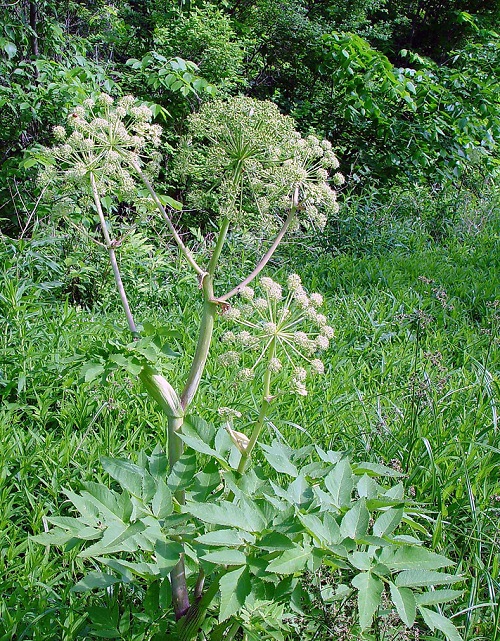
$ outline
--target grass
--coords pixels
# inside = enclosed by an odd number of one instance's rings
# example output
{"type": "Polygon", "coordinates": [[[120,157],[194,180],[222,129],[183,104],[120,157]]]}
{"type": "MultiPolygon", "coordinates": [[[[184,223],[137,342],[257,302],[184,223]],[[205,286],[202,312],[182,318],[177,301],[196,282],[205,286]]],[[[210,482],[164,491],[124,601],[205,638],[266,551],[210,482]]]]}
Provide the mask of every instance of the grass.
{"type": "MultiPolygon", "coordinates": [[[[269,431],[295,446],[309,441],[334,449],[349,449],[355,457],[388,463],[406,471],[408,489],[426,509],[430,544],[438,551],[452,557],[466,580],[463,601],[450,610],[466,641],[500,640],[499,576],[500,554],[500,460],[498,410],[499,325],[498,278],[500,263],[498,221],[492,216],[483,224],[458,233],[457,220],[438,244],[419,230],[409,250],[402,241],[393,252],[370,236],[370,253],[298,253],[284,250],[274,263],[279,274],[297,270],[312,290],[323,291],[337,336],[329,353],[326,376],[316,381],[307,398],[282,397],[279,411],[270,416],[269,431]]],[[[106,385],[80,381],[81,363],[93,359],[103,342],[125,332],[118,306],[107,288],[108,276],[102,277],[67,239],[46,239],[42,241],[3,242],[0,252],[3,267],[0,294],[0,508],[0,641],[40,641],[88,638],[86,600],[69,591],[82,572],[82,561],[73,553],[63,555],[33,543],[29,536],[46,528],[46,517],[62,508],[64,487],[78,488],[83,480],[103,477],[98,457],[148,450],[166,438],[161,418],[129,376],[117,372],[106,385]]],[[[186,353],[166,364],[172,382],[178,382],[187,366],[197,315],[192,278],[177,279],[175,265],[141,238],[123,259],[132,298],[139,301],[138,317],[177,330],[186,353]],[[141,276],[132,277],[136,266],[141,276]]],[[[196,411],[230,404],[234,399],[227,372],[220,372],[213,359],[207,370],[196,411]]],[[[255,408],[251,393],[242,398],[241,408],[248,420],[255,408]]],[[[92,598],[92,603],[109,605],[109,594],[92,598]]],[[[133,639],[131,630],[124,632],[122,639],[133,639]]],[[[377,639],[393,638],[380,631],[377,639]]]]}

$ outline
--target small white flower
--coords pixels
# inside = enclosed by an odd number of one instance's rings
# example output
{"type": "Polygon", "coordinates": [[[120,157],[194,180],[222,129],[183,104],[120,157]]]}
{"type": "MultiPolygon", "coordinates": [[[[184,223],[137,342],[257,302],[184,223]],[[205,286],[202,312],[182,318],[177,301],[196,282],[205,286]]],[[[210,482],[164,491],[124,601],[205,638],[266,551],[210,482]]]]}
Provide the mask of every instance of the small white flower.
{"type": "Polygon", "coordinates": [[[329,345],[329,340],[326,336],[322,335],[320,335],[316,338],[316,342],[319,349],[324,350],[328,349],[329,345]]]}
{"type": "Polygon", "coordinates": [[[282,364],[280,360],[276,357],[273,357],[270,361],[268,365],[268,369],[272,372],[275,373],[279,372],[282,368],[282,364]]]}
{"type": "Polygon", "coordinates": [[[338,172],[336,173],[335,173],[332,180],[334,185],[336,186],[340,186],[344,184],[345,183],[345,179],[344,175],[339,172],[338,172]]]}
{"type": "Polygon", "coordinates": [[[239,353],[235,351],[229,351],[224,353],[219,356],[219,363],[224,366],[228,366],[235,365],[239,363],[240,357],[239,353]]]}
{"type": "Polygon", "coordinates": [[[288,287],[290,291],[295,291],[301,287],[302,283],[300,276],[296,274],[290,274],[288,277],[287,281],[288,287]]]}
{"type": "Polygon", "coordinates": [[[295,377],[297,381],[301,381],[302,382],[306,380],[307,374],[305,368],[301,367],[296,367],[295,370],[295,377]]]}
{"type": "Polygon", "coordinates": [[[235,320],[240,318],[241,316],[241,310],[235,307],[231,306],[223,312],[223,316],[228,319],[231,320],[235,320]]]}
{"type": "Polygon", "coordinates": [[[321,307],[323,304],[323,296],[319,293],[311,293],[310,296],[311,303],[316,307],[321,307]]]}
{"type": "Polygon", "coordinates": [[[227,344],[234,344],[236,340],[236,337],[233,331],[228,331],[223,334],[221,338],[221,342],[227,344]]]}
{"type": "Polygon", "coordinates": [[[253,379],[254,377],[254,371],[250,368],[245,368],[241,370],[240,369],[239,376],[240,380],[245,381],[249,381],[253,379]]]}
{"type": "Polygon", "coordinates": [[[66,137],[66,130],[64,127],[60,126],[55,126],[53,129],[53,134],[56,139],[61,141],[65,139],[66,137]]]}
{"type": "Polygon", "coordinates": [[[323,327],[322,325],[321,331],[327,338],[331,339],[333,338],[335,333],[333,328],[331,326],[325,325],[323,327]]]}
{"type": "Polygon", "coordinates": [[[276,323],[272,322],[267,322],[263,324],[263,330],[266,335],[270,335],[271,336],[276,334],[277,332],[277,327],[276,323]]]}
{"type": "Polygon", "coordinates": [[[264,311],[268,309],[268,302],[266,299],[262,298],[258,298],[254,300],[253,304],[256,309],[260,311],[264,311]]]}
{"type": "Polygon", "coordinates": [[[324,374],[325,369],[324,367],[324,363],[319,359],[313,359],[311,362],[311,367],[315,373],[322,374],[324,374]]]}
{"type": "Polygon", "coordinates": [[[251,287],[246,286],[241,288],[240,292],[239,292],[242,299],[247,301],[251,301],[254,297],[255,292],[254,291],[251,287]]]}

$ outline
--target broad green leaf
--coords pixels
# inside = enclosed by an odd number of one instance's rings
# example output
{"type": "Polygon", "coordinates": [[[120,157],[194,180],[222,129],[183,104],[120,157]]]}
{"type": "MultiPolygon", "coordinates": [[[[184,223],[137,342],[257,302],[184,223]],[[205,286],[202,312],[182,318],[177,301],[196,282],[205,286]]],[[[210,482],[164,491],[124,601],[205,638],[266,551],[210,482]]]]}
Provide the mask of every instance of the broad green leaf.
{"type": "Polygon", "coordinates": [[[297,546],[292,549],[287,550],[270,562],[267,567],[268,572],[271,572],[279,574],[292,574],[303,569],[311,554],[311,548],[307,546],[305,547],[297,546]]]}
{"type": "Polygon", "coordinates": [[[364,497],[370,499],[377,497],[380,488],[376,481],[373,478],[366,474],[364,474],[360,479],[357,484],[356,488],[359,496],[364,497]]]}
{"type": "Polygon", "coordinates": [[[122,551],[136,551],[137,545],[131,541],[131,538],[143,531],[146,527],[142,521],[138,521],[126,527],[113,522],[105,531],[101,540],[80,552],[79,556],[86,558],[98,556],[105,554],[110,554],[122,551]]]}
{"type": "Polygon", "coordinates": [[[31,540],[42,545],[60,546],[64,545],[73,539],[75,539],[74,533],[64,530],[58,528],[54,528],[48,532],[44,532],[40,534],[30,537],[30,541],[31,540]]]}
{"type": "Polygon", "coordinates": [[[341,536],[356,540],[364,536],[367,532],[370,516],[365,504],[364,499],[360,499],[356,503],[353,508],[348,511],[343,518],[340,525],[341,536]]]}
{"type": "Polygon", "coordinates": [[[392,570],[436,570],[453,565],[454,562],[423,547],[419,546],[402,546],[394,550],[393,548],[387,548],[383,550],[380,556],[380,562],[385,564],[392,570]]]}
{"type": "Polygon", "coordinates": [[[324,524],[318,516],[314,514],[299,514],[299,518],[303,525],[311,536],[321,544],[324,545],[330,545],[339,542],[332,540],[330,529],[324,525],[324,524]]]}
{"type": "Polygon", "coordinates": [[[353,476],[351,467],[347,459],[342,459],[326,477],[325,480],[325,484],[332,498],[334,505],[339,508],[350,505],[351,500],[351,496],[353,488],[353,476]]]}
{"type": "Polygon", "coordinates": [[[258,542],[258,548],[270,551],[281,551],[294,548],[295,544],[286,536],[279,532],[273,531],[275,532],[270,532],[262,537],[258,542]]]}
{"type": "Polygon", "coordinates": [[[172,495],[166,483],[161,479],[159,479],[157,485],[157,489],[152,501],[152,507],[153,513],[157,518],[162,519],[170,515],[173,510],[172,495]]]}
{"type": "Polygon", "coordinates": [[[375,612],[380,605],[383,591],[383,584],[381,580],[373,575],[369,572],[364,572],[355,576],[351,583],[358,591],[358,596],[357,600],[358,604],[359,622],[362,630],[366,630],[371,626],[375,612]]]}
{"type": "Polygon", "coordinates": [[[102,375],[105,369],[102,363],[95,362],[91,362],[85,364],[81,369],[80,376],[84,378],[85,382],[91,382],[95,380],[102,375]]]}
{"type": "Polygon", "coordinates": [[[342,535],[340,531],[340,527],[333,515],[329,513],[326,513],[323,519],[326,528],[328,529],[329,535],[333,545],[339,544],[342,539],[342,535]]]}
{"type": "Polygon", "coordinates": [[[435,571],[421,570],[407,570],[398,574],[395,583],[398,587],[426,587],[436,585],[443,585],[456,583],[461,581],[461,577],[435,571]]]}
{"type": "Polygon", "coordinates": [[[390,587],[391,599],[395,606],[399,616],[403,622],[408,627],[412,627],[416,616],[416,602],[414,592],[408,588],[398,587],[393,583],[389,582],[390,587]]]}
{"type": "Polygon", "coordinates": [[[138,562],[134,562],[123,559],[119,559],[103,557],[97,557],[95,560],[111,568],[128,580],[130,580],[133,574],[145,579],[158,578],[161,574],[161,569],[156,563],[138,562]]]}
{"type": "Polygon", "coordinates": [[[314,497],[312,490],[303,475],[301,473],[289,486],[287,492],[290,501],[297,506],[305,508],[310,505],[314,497]]]}
{"type": "Polygon", "coordinates": [[[221,577],[219,585],[221,597],[220,602],[219,623],[223,622],[235,614],[242,608],[251,592],[251,583],[249,569],[245,566],[227,573],[221,577]]]}
{"type": "Polygon", "coordinates": [[[236,549],[229,548],[227,549],[222,549],[206,553],[199,558],[207,562],[219,565],[244,565],[246,562],[246,557],[244,553],[236,549]]]}
{"type": "Polygon", "coordinates": [[[158,444],[153,451],[149,459],[149,470],[151,475],[156,479],[160,478],[164,478],[167,474],[168,470],[168,459],[166,454],[163,450],[159,444],[158,444]]]}
{"type": "Polygon", "coordinates": [[[98,517],[99,511],[92,501],[86,499],[78,494],[76,494],[70,490],[64,490],[64,493],[80,513],[82,515],[81,518],[87,525],[97,525],[99,521],[98,517]]]}
{"type": "Polygon", "coordinates": [[[218,529],[198,536],[195,540],[202,545],[217,546],[229,546],[239,547],[245,543],[244,539],[241,537],[240,533],[233,529],[218,529]]]}
{"type": "Polygon", "coordinates": [[[84,483],[85,490],[81,492],[82,498],[90,502],[97,508],[102,520],[113,521],[123,524],[122,515],[122,507],[118,502],[119,495],[102,484],[93,482],[84,483]]]}
{"type": "Polygon", "coordinates": [[[380,464],[368,462],[357,463],[353,471],[356,475],[365,474],[376,477],[381,476],[399,478],[405,475],[389,467],[380,464]]]}
{"type": "Polygon", "coordinates": [[[264,456],[273,469],[280,473],[284,473],[294,477],[298,477],[298,471],[295,465],[290,461],[289,449],[284,446],[277,441],[273,441],[271,446],[261,444],[261,447],[264,452],[264,456]]]}
{"type": "Polygon", "coordinates": [[[373,535],[381,537],[388,536],[397,528],[401,521],[404,512],[403,508],[390,508],[381,514],[376,520],[373,526],[373,535]]]}
{"type": "Polygon", "coordinates": [[[418,605],[434,605],[448,602],[454,600],[459,597],[464,593],[459,590],[445,589],[440,590],[435,590],[422,593],[415,595],[416,601],[418,605]]]}
{"type": "Polygon", "coordinates": [[[167,483],[172,492],[175,492],[186,489],[193,481],[198,468],[197,466],[196,453],[192,451],[183,454],[173,467],[167,480],[167,483]]]}
{"type": "Polygon", "coordinates": [[[246,513],[238,506],[228,501],[222,501],[218,504],[210,503],[201,504],[195,503],[188,503],[182,507],[182,511],[193,516],[206,523],[223,526],[234,527],[250,532],[256,532],[260,529],[256,524],[254,519],[248,518],[246,513]]]}
{"type": "Polygon", "coordinates": [[[97,571],[90,572],[71,588],[71,592],[84,592],[95,589],[109,587],[121,581],[120,579],[112,575],[97,571]]]}
{"type": "Polygon", "coordinates": [[[349,557],[351,564],[357,569],[361,571],[366,571],[370,570],[373,563],[373,557],[367,552],[358,551],[354,551],[349,557]]]}
{"type": "Polygon", "coordinates": [[[147,472],[142,468],[128,460],[114,459],[106,457],[102,457],[101,462],[105,471],[123,487],[133,495],[139,498],[142,497],[144,476],[147,472]]]}
{"type": "Polygon", "coordinates": [[[449,619],[438,613],[425,607],[419,606],[419,610],[426,624],[432,631],[439,630],[444,634],[448,641],[463,641],[463,639],[456,628],[449,619]]]}
{"type": "Polygon", "coordinates": [[[168,541],[157,539],[155,546],[156,560],[158,568],[162,571],[162,576],[166,576],[167,573],[175,567],[184,551],[183,546],[178,542],[168,541]]]}

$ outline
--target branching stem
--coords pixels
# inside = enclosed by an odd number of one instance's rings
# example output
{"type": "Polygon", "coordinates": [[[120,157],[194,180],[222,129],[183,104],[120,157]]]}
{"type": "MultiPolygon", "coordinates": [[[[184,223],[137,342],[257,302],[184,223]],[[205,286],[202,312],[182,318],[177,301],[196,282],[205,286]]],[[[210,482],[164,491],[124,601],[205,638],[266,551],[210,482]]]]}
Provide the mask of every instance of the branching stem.
{"type": "Polygon", "coordinates": [[[145,185],[149,192],[166,223],[171,233],[181,252],[187,261],[199,276],[204,275],[204,270],[199,266],[188,248],[183,242],[154,189],[146,176],[142,171],[139,165],[136,161],[131,161],[132,166],[145,185]]]}
{"type": "MultiPolygon", "coordinates": [[[[246,466],[262,430],[263,426],[271,404],[271,370],[267,367],[264,376],[263,393],[262,402],[258,418],[256,422],[248,443],[241,457],[237,470],[241,475],[245,470],[246,466]]],[[[276,351],[276,339],[272,338],[268,348],[268,362],[275,357],[276,351]]]]}
{"type": "Polygon", "coordinates": [[[102,232],[109,255],[118,291],[125,313],[130,331],[133,337],[138,337],[138,332],[137,327],[134,321],[119,269],[113,244],[108,231],[105,217],[102,208],[99,194],[94,175],[90,173],[90,182],[93,196],[100,222],[102,232]]]}
{"type": "Polygon", "coordinates": [[[253,281],[264,268],[273,255],[290,226],[297,212],[297,192],[294,197],[293,204],[287,217],[280,230],[269,249],[256,266],[254,270],[242,281],[234,288],[222,296],[218,297],[218,300],[222,302],[226,301],[233,296],[241,291],[241,289],[253,281]]]}

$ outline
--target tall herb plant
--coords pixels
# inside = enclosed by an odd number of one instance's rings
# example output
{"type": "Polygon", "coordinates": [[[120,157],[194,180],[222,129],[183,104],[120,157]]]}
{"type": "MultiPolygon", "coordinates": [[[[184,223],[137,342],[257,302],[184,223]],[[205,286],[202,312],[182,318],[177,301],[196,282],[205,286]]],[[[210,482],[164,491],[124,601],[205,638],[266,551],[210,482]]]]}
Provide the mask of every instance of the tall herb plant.
{"type": "Polygon", "coordinates": [[[449,588],[459,577],[439,571],[453,562],[425,548],[416,535],[425,531],[415,517],[419,510],[405,504],[402,482],[390,486],[386,480],[402,476],[392,469],[371,463],[350,463],[345,454],[311,446],[293,450],[276,441],[259,445],[265,465],[256,464],[254,455],[269,412],[285,390],[306,396],[306,379],[325,370],[320,357],[334,333],[321,309],[324,300],[319,293],[308,294],[297,274],[289,275],[285,288],[261,273],[286,233],[301,225],[323,226],[338,204],[330,183],[342,184],[337,161],[329,142],[299,136],[291,119],[281,115],[273,105],[244,98],[207,104],[191,121],[191,134],[178,158],[193,200],[218,214],[218,234],[206,265],[191,252],[174,225],[169,211],[180,204],[156,191],[153,184],[161,162],[161,128],[152,122],[152,111],[128,95],[117,102],[104,94],[86,101],[70,114],[68,126],[54,128],[60,144],[40,151],[36,157],[44,166],[39,179],[54,192],[73,225],[80,226],[90,210],[97,217],[133,342],[110,356],[100,374],[119,364],[135,374],[165,414],[168,425],[168,453],[158,443],[149,456],[140,452],[136,462],[104,458],[103,466],[116,483],[116,490],[99,483],[87,483],[82,493],[65,492],[80,515],[49,517],[54,529],[36,537],[39,543],[82,547],[79,555],[106,569],[90,572],[74,588],[79,591],[127,583],[130,589],[146,580],[148,601],[154,601],[156,614],[148,619],[156,639],[284,639],[292,630],[306,592],[303,577],[326,565],[336,588],[332,598],[342,601],[356,594],[360,633],[368,631],[379,608],[396,609],[403,626],[413,627],[417,615],[452,641],[461,639],[457,629],[438,608],[461,593],[449,588]],[[197,275],[203,308],[196,347],[183,389],[177,391],[160,372],[158,353],[161,346],[150,323],[136,324],[120,272],[110,210],[113,199],[134,202],[138,211],[156,211],[162,217],[188,268],[197,275]],[[262,390],[258,415],[248,434],[235,429],[239,415],[235,408],[219,408],[220,427],[188,413],[203,377],[217,316],[236,324],[221,336],[228,349],[221,357],[221,367],[238,366],[242,383],[261,376],[262,390]],[[217,288],[217,269],[231,226],[258,227],[274,235],[258,263],[242,281],[222,293],[217,288]],[[258,278],[258,289],[249,286],[258,278]]]}

